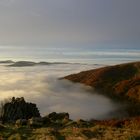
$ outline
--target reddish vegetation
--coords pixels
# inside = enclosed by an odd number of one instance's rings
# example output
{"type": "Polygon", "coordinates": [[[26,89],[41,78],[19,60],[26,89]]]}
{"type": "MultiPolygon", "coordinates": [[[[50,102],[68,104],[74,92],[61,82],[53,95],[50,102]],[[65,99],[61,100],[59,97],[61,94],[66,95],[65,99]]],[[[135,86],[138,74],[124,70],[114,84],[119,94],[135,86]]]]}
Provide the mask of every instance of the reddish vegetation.
{"type": "Polygon", "coordinates": [[[106,126],[115,127],[119,127],[128,126],[132,124],[133,122],[133,126],[135,124],[139,124],[140,122],[140,117],[135,117],[131,118],[118,120],[118,119],[103,120],[91,120],[91,123],[96,124],[97,126],[97,124],[106,126]]]}
{"type": "Polygon", "coordinates": [[[133,100],[140,102],[140,62],[133,62],[135,63],[130,63],[112,66],[105,67],[97,69],[90,70],[88,71],[84,71],[77,74],[73,74],[65,77],[64,78],[72,81],[81,83],[94,87],[95,89],[96,90],[104,92],[106,94],[118,95],[122,97],[126,97],[133,100]]]}

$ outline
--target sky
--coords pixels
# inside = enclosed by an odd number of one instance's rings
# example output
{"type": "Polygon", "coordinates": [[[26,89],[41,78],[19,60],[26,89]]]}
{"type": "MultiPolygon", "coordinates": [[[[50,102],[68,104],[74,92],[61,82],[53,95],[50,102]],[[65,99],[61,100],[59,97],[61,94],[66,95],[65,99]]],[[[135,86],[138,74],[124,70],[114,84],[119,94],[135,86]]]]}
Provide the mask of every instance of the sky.
{"type": "Polygon", "coordinates": [[[46,46],[75,46],[100,46],[104,47],[108,46],[121,47],[139,48],[140,44],[140,0],[0,0],[0,46],[46,46]]]}

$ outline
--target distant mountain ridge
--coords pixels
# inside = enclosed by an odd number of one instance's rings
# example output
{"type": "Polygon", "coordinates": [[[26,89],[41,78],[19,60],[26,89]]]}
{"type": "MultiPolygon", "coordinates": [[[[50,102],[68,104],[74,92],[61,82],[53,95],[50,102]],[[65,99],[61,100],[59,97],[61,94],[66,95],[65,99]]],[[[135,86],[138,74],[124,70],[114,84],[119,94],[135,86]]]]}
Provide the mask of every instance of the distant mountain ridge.
{"type": "MultiPolygon", "coordinates": [[[[0,64],[3,65],[10,67],[26,67],[35,66],[52,65],[67,64],[75,64],[88,65],[87,63],[83,63],[71,62],[56,62],[58,61],[54,62],[40,61],[41,62],[28,61],[24,60],[22,61],[18,61],[6,60],[2,60],[1,62],[0,60],[0,64]]],[[[106,65],[100,64],[90,64],[95,66],[99,65],[100,67],[100,65],[104,66],[106,65]]]]}
{"type": "MultiPolygon", "coordinates": [[[[5,62],[6,63],[6,62],[9,63],[9,65],[6,65],[10,67],[26,67],[26,66],[36,66],[36,65],[51,65],[51,64],[69,64],[69,63],[65,63],[65,62],[45,62],[45,61],[41,61],[41,62],[33,62],[33,61],[17,61],[17,62],[14,62],[14,61],[8,61],[8,62],[7,61],[3,61],[2,63],[4,63],[5,62]]],[[[1,62],[0,62],[1,63],[1,62]]]]}
{"type": "Polygon", "coordinates": [[[0,64],[5,64],[10,63],[14,63],[14,61],[10,60],[2,60],[4,61],[0,61],[0,64]]]}
{"type": "Polygon", "coordinates": [[[85,71],[76,74],[72,74],[65,77],[64,78],[74,82],[77,82],[82,83],[86,85],[91,86],[95,88],[95,90],[100,91],[106,94],[107,96],[107,94],[120,96],[120,97],[132,100],[140,103],[140,62],[132,62],[134,63],[129,63],[112,66],[109,66],[101,68],[85,71]]]}

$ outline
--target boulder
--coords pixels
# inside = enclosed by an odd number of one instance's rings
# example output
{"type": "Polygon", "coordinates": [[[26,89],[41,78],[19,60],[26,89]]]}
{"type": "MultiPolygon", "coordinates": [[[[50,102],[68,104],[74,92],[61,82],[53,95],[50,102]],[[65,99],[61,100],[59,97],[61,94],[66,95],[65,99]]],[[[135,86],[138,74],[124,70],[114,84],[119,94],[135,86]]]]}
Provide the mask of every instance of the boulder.
{"type": "Polygon", "coordinates": [[[43,118],[42,116],[43,124],[44,125],[50,125],[51,124],[51,120],[47,117],[49,116],[44,116],[43,118]]]}
{"type": "Polygon", "coordinates": [[[64,125],[70,122],[71,120],[68,118],[64,118],[62,121],[63,126],[64,125]]]}
{"type": "Polygon", "coordinates": [[[15,123],[15,125],[19,127],[19,126],[23,126],[27,125],[27,120],[25,119],[18,119],[15,123]]]}
{"type": "Polygon", "coordinates": [[[80,119],[77,121],[77,125],[80,127],[88,127],[90,123],[84,120],[80,119]]]}
{"type": "Polygon", "coordinates": [[[41,127],[43,124],[43,119],[40,117],[32,117],[32,118],[28,120],[28,122],[29,126],[34,127],[41,127]]]}
{"type": "Polygon", "coordinates": [[[13,97],[12,99],[3,104],[3,106],[1,108],[1,112],[0,117],[3,122],[14,122],[19,119],[24,119],[28,120],[29,118],[36,117],[40,117],[40,114],[38,109],[36,105],[36,104],[26,102],[23,97],[19,98],[17,98],[13,97]]]}
{"type": "Polygon", "coordinates": [[[52,112],[54,113],[50,113],[48,116],[49,119],[53,121],[61,120],[59,121],[61,121],[65,119],[69,119],[69,114],[67,113],[60,113],[52,112]]]}
{"type": "Polygon", "coordinates": [[[69,120],[70,121],[65,124],[64,123],[64,127],[69,128],[78,127],[77,123],[75,121],[69,120]]]}

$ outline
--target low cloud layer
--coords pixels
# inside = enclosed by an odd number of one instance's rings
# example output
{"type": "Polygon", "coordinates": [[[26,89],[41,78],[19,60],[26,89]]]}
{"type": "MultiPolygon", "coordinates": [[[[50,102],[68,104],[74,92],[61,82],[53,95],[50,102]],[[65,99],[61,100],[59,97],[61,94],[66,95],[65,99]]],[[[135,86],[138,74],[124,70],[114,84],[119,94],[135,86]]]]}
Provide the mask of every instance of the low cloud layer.
{"type": "Polygon", "coordinates": [[[100,118],[106,118],[108,114],[114,111],[119,107],[109,99],[103,96],[96,94],[97,93],[92,94],[90,93],[94,90],[89,87],[79,84],[74,84],[66,80],[58,80],[58,76],[59,77],[72,73],[73,73],[92,68],[95,68],[91,65],[89,65],[85,67],[85,65],[80,65],[64,64],[60,64],[62,65],[45,66],[39,67],[39,66],[24,68],[15,68],[0,66],[1,67],[0,76],[0,100],[14,96],[19,97],[24,96],[27,101],[36,103],[42,115],[44,115],[54,111],[59,112],[66,112],[70,113],[72,119],[85,118],[83,119],[100,118]]]}

